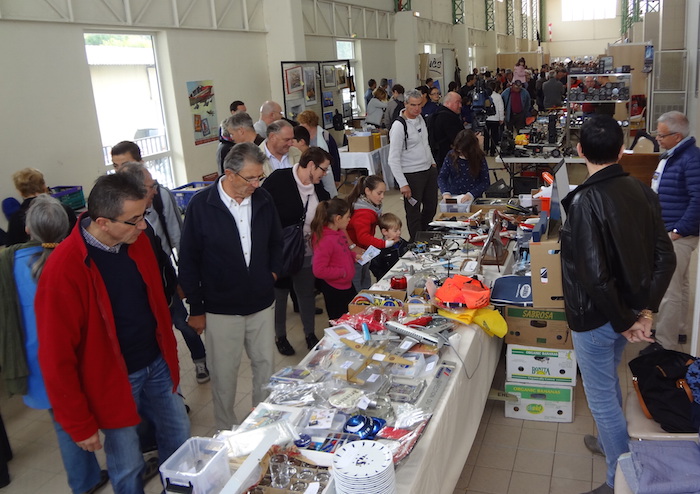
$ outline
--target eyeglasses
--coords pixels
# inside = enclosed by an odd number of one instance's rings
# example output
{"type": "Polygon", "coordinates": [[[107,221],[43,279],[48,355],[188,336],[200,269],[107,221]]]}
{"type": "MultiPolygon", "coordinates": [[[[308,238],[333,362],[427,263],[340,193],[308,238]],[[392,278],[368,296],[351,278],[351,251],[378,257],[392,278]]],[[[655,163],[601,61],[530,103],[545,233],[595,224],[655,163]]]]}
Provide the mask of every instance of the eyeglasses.
{"type": "Polygon", "coordinates": [[[154,182],[151,185],[147,185],[146,188],[148,189],[157,190],[158,186],[158,181],[154,182]]]}
{"type": "Polygon", "coordinates": [[[256,184],[254,183],[260,184],[266,177],[267,176],[263,175],[259,177],[252,178],[248,178],[244,177],[237,172],[235,172],[235,174],[250,184],[256,184]]]}
{"type": "Polygon", "coordinates": [[[662,139],[672,135],[678,134],[678,132],[669,132],[671,133],[663,134],[657,134],[656,139],[662,139]]]}
{"type": "Polygon", "coordinates": [[[327,174],[329,172],[330,166],[325,168],[317,165],[316,167],[321,170],[322,170],[324,174],[327,174]]]}
{"type": "Polygon", "coordinates": [[[105,218],[112,222],[116,222],[125,224],[131,226],[137,227],[140,223],[145,221],[145,213],[131,220],[121,220],[113,218],[105,218]]]}

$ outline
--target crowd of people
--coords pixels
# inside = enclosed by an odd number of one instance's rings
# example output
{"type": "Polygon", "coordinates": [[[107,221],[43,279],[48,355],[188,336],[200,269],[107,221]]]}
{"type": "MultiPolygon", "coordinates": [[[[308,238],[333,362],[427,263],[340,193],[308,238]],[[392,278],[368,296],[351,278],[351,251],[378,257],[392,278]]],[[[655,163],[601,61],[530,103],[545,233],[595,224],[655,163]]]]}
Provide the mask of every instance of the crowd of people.
{"type": "MultiPolygon", "coordinates": [[[[78,216],[50,196],[41,171],[27,168],[12,177],[24,201],[11,219],[8,246],[0,254],[0,294],[5,345],[0,352],[8,392],[23,395],[27,406],[50,410],[72,492],[95,492],[110,479],[116,493],[142,493],[144,481],[190,436],[187,408],[178,387],[180,376],[173,326],[181,332],[195,366],[197,383],[210,382],[216,427],[227,430],[241,421],[234,411],[239,368],[244,348],[252,367],[252,407],[263,400],[274,368],[275,349],[284,356],[296,353],[287,337],[287,302],[290,295],[299,313],[308,349],[316,346],[316,294],[322,294],[328,319],[340,318],[354,296],[388,271],[435,216],[439,197],[467,202],[482,196],[490,184],[486,155],[495,153],[502,124],[518,130],[533,107],[562,104],[559,72],[543,66],[542,102],[531,73],[522,59],[512,70],[470,74],[464,86],[452,82],[444,98],[434,80],[416,89],[370,80],[367,102],[368,123],[389,128],[389,165],[403,198],[408,240],[401,238],[402,218],[381,209],[386,192],[393,186],[376,174],[360,178],[346,198],[339,197],[340,157],[336,141],[310,109],[299,114],[297,123],[283,118],[280,104],[266,100],[255,123],[241,100],[231,104],[231,115],[222,122],[216,157],[220,177],[190,200],[183,219],[171,192],[153,179],[136,144],[126,140],[111,148],[115,172],[98,178],[89,194],[86,211],[78,216]],[[303,239],[299,266],[289,267],[282,254],[291,238],[303,239]],[[370,246],[381,252],[370,264],[356,262],[370,246]],[[93,452],[105,447],[108,470],[101,470],[93,452]]],[[[597,492],[611,492],[613,464],[626,445],[616,370],[625,341],[648,341],[665,348],[674,348],[687,299],[688,261],[697,244],[700,219],[700,155],[683,114],[670,112],[659,119],[657,140],[665,150],[650,190],[630,182],[617,164],[622,148],[621,131],[611,118],[598,115],[583,126],[579,150],[591,173],[574,200],[563,203],[570,216],[561,241],[567,313],[590,406],[599,431],[599,447],[608,459],[608,481],[597,492]],[[596,199],[605,196],[646,206],[629,218],[618,212],[624,206],[596,199]],[[631,232],[611,239],[592,219],[599,217],[631,232]],[[650,313],[659,310],[658,343],[650,339],[650,313]],[[633,249],[635,260],[605,257],[633,249]],[[609,342],[602,351],[593,341],[600,335],[609,342]],[[603,272],[601,266],[623,266],[613,273],[603,272]],[[599,288],[614,279],[609,289],[599,288]]],[[[2,463],[12,455],[0,420],[0,483],[9,479],[2,463]]]]}

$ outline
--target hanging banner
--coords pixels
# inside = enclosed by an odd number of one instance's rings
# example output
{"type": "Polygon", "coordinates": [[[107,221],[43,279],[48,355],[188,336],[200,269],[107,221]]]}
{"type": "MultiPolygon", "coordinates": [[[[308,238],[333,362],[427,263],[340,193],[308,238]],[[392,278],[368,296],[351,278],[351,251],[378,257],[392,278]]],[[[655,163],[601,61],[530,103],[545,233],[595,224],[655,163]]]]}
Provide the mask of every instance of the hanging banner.
{"type": "Polygon", "coordinates": [[[427,62],[428,68],[428,72],[427,77],[431,78],[435,81],[433,85],[439,89],[443,86],[443,54],[429,54],[427,62]]]}
{"type": "Polygon", "coordinates": [[[219,122],[217,118],[215,106],[214,95],[213,81],[209,80],[191,81],[186,82],[191,112],[193,116],[194,134],[195,145],[198,145],[218,140],[218,134],[219,122]]]}

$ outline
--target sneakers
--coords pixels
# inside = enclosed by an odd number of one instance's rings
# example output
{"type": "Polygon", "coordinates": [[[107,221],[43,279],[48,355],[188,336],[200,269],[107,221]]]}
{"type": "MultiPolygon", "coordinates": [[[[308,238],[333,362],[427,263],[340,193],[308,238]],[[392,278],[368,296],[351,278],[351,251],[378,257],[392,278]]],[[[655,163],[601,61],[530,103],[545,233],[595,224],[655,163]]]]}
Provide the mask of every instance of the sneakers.
{"type": "Polygon", "coordinates": [[[103,487],[106,485],[109,480],[109,476],[107,470],[101,470],[100,474],[100,478],[97,484],[87,491],[86,490],[85,494],[93,494],[97,492],[103,487]]]}
{"type": "Polygon", "coordinates": [[[599,444],[597,437],[589,434],[584,435],[584,444],[589,451],[594,454],[601,456],[605,456],[604,453],[599,444]]]}
{"type": "Polygon", "coordinates": [[[203,358],[202,360],[194,361],[195,366],[196,380],[199,384],[207,383],[206,382],[210,381],[210,377],[208,369],[206,365],[206,362],[203,358]]]}
{"type": "Polygon", "coordinates": [[[148,482],[152,478],[156,476],[159,472],[159,458],[157,450],[153,450],[142,454],[145,464],[145,468],[143,472],[142,477],[144,484],[148,482]]]}
{"type": "Polygon", "coordinates": [[[310,350],[314,348],[319,341],[319,340],[314,333],[310,335],[306,336],[306,340],[308,349],[310,350]]]}
{"type": "Polygon", "coordinates": [[[276,345],[280,354],[287,356],[295,355],[295,350],[288,341],[286,337],[282,337],[277,339],[276,340],[276,345]]]}

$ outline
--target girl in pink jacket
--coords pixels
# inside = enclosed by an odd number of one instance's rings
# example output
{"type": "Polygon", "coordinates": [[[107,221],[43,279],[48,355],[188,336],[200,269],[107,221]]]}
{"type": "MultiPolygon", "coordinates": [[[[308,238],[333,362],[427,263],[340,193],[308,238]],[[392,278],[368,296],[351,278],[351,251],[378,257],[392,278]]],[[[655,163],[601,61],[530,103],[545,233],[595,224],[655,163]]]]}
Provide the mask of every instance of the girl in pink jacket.
{"type": "Polygon", "coordinates": [[[319,281],[319,286],[324,298],[329,319],[337,319],[347,312],[348,305],[357,293],[353,286],[352,282],[355,271],[355,254],[350,250],[345,231],[350,220],[350,207],[346,201],[337,197],[319,203],[313,220],[311,224],[313,255],[312,267],[314,275],[319,281]]]}

